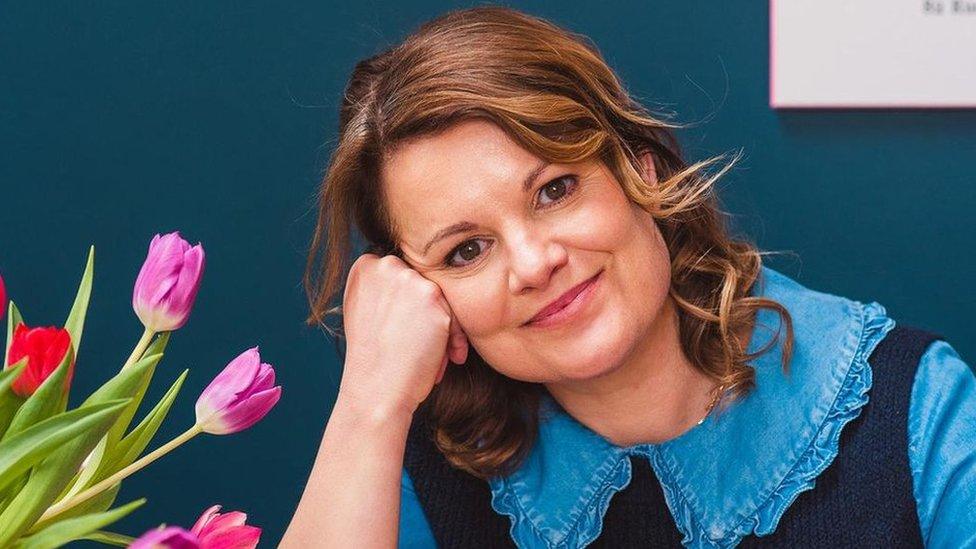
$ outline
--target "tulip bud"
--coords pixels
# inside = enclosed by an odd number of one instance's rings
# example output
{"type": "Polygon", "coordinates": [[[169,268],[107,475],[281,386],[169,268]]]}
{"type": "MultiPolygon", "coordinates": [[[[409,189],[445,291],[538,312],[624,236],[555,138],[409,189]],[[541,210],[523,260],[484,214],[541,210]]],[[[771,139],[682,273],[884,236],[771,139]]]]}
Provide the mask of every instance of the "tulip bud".
{"type": "Polygon", "coordinates": [[[204,250],[200,244],[191,247],[189,243],[180,237],[178,231],[161,236],[157,234],[151,241],[147,256],[136,279],[133,295],[133,308],[146,329],[155,332],[173,331],[183,326],[187,321],[197,294],[204,268],[204,250]]]}
{"type": "Polygon", "coordinates": [[[257,546],[261,533],[261,528],[244,524],[247,517],[245,513],[236,511],[222,514],[217,512],[221,509],[221,505],[214,505],[206,510],[199,518],[191,529],[192,533],[196,535],[202,549],[232,547],[236,549],[253,549],[257,546]]]}
{"type": "Polygon", "coordinates": [[[177,526],[154,528],[146,532],[141,536],[129,545],[129,549],[202,549],[195,535],[177,526]]]}
{"type": "Polygon", "coordinates": [[[257,346],[244,352],[230,362],[202,392],[195,405],[196,423],[205,432],[213,434],[229,434],[246,429],[264,417],[279,400],[281,387],[274,386],[275,372],[271,365],[262,363],[257,346]]]}
{"type": "MultiPolygon", "coordinates": [[[[7,362],[9,368],[27,356],[28,364],[12,385],[13,392],[22,397],[27,397],[33,394],[61,363],[71,344],[70,333],[65,329],[54,327],[46,327],[28,328],[26,324],[21,323],[16,326],[8,353],[7,362]]],[[[65,391],[70,386],[73,375],[74,363],[72,358],[65,380],[65,391]]]]}

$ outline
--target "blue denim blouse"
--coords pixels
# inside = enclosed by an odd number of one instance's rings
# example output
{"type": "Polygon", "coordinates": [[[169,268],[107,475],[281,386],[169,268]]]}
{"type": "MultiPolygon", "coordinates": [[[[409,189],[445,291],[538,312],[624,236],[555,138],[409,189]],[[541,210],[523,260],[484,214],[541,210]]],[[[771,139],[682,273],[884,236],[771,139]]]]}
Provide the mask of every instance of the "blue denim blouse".
{"type": "MultiPolygon", "coordinates": [[[[813,488],[817,477],[837,456],[840,432],[868,401],[872,379],[868,356],[895,324],[878,302],[868,304],[806,288],[785,275],[763,265],[761,288],[755,284],[751,295],[765,295],[784,305],[793,317],[795,341],[789,376],[781,368],[782,335],[774,348],[751,363],[756,369],[756,389],[720,414],[711,414],[703,423],[664,443],[618,447],[574,419],[547,394],[542,400],[538,439],[524,462],[511,475],[489,479],[493,510],[510,517],[512,538],[520,548],[573,548],[585,546],[598,537],[612,496],[627,486],[631,477],[629,455],[647,458],[662,486],[667,504],[687,547],[733,547],[746,535],[769,535],[799,493],[813,488]]],[[[976,547],[976,375],[946,341],[933,342],[921,358],[912,389],[908,421],[910,466],[922,535],[927,547],[976,547]]],[[[437,547],[405,468],[402,475],[399,548],[437,547]]],[[[762,309],[748,351],[755,352],[773,338],[779,321],[774,311],[762,309]]]]}

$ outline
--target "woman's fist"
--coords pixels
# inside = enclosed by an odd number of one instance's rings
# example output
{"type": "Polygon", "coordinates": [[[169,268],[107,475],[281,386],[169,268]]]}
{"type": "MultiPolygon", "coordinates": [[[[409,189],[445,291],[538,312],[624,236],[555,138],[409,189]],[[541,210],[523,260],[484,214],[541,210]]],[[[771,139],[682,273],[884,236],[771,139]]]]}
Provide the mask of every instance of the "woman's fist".
{"type": "Polygon", "coordinates": [[[424,277],[395,255],[378,256],[371,253],[362,254],[353,264],[347,278],[342,307],[344,332],[346,340],[346,356],[339,393],[378,405],[415,410],[442,378],[449,362],[461,365],[467,359],[468,345],[466,337],[438,285],[424,277]]]}

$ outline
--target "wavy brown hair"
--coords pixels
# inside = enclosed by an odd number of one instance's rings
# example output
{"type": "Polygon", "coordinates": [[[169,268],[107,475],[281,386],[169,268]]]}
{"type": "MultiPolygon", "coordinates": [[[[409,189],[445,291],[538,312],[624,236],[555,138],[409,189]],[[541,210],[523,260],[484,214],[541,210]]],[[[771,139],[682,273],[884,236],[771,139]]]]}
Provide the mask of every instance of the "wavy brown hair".
{"type": "MultiPolygon", "coordinates": [[[[482,6],[451,11],[425,23],[397,45],[356,64],[341,104],[338,142],[326,169],[318,198],[318,220],[307,261],[305,284],[312,310],[307,322],[327,328],[326,315],[341,314],[341,306],[329,307],[341,288],[354,258],[349,255],[354,226],[375,252],[399,254],[394,225],[384,204],[380,178],[382,161],[407,140],[433,135],[463,120],[482,119],[498,125],[507,135],[533,154],[554,163],[575,163],[597,158],[607,166],[630,199],[652,214],[666,242],[672,266],[670,294],[678,308],[681,346],[693,365],[723,386],[720,410],[755,387],[754,370],[746,363],[773,348],[781,332],[756,353],[748,354],[741,335],[751,333],[755,314],[761,307],[775,310],[787,328],[781,365],[787,372],[793,344],[792,320],[785,307],[771,299],[748,295],[760,272],[762,252],[747,241],[731,237],[713,187],[741,156],[741,152],[686,164],[673,131],[684,126],[669,120],[671,113],[653,114],[632,98],[589,39],[536,17],[506,7],[482,6]],[[639,158],[644,151],[652,154],[658,183],[644,181],[639,158]],[[708,168],[724,164],[714,173],[708,168]]],[[[439,449],[454,466],[481,478],[510,473],[522,460],[536,439],[542,385],[511,379],[496,372],[471,348],[465,368],[449,368],[421,407],[439,449]]]]}

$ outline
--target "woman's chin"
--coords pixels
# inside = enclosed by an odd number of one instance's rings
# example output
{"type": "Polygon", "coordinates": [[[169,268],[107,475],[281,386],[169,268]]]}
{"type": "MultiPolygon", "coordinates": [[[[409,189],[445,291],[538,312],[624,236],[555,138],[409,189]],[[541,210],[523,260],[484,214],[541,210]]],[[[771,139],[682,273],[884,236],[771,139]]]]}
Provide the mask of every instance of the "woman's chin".
{"type": "Polygon", "coordinates": [[[536,339],[509,342],[504,356],[498,356],[495,362],[488,360],[489,364],[510,364],[511,366],[499,371],[508,377],[534,383],[554,383],[595,379],[611,373],[622,364],[637,336],[627,323],[626,318],[613,315],[600,315],[595,321],[582,326],[572,334],[560,334],[543,341],[536,339]]]}
{"type": "Polygon", "coordinates": [[[574,348],[565,352],[559,357],[554,357],[550,363],[550,371],[554,382],[567,381],[579,381],[596,379],[611,373],[617,369],[622,362],[622,357],[619,351],[621,347],[616,344],[610,344],[604,341],[587,342],[581,339],[574,348]]]}
{"type": "Polygon", "coordinates": [[[578,367],[569,367],[560,371],[561,377],[553,383],[573,383],[596,380],[611,373],[616,369],[617,365],[609,363],[594,365],[578,365],[578,367]]]}

